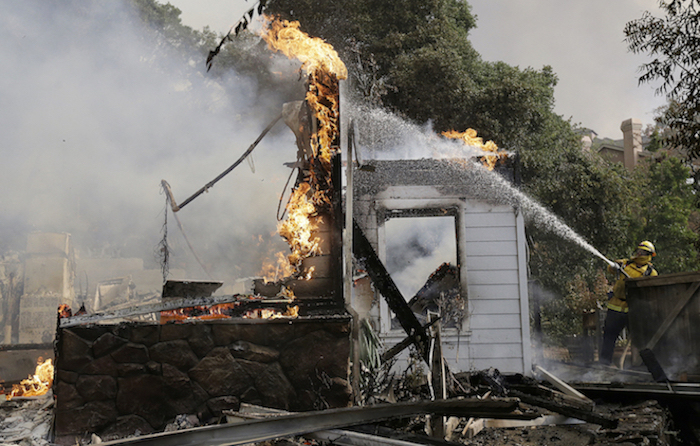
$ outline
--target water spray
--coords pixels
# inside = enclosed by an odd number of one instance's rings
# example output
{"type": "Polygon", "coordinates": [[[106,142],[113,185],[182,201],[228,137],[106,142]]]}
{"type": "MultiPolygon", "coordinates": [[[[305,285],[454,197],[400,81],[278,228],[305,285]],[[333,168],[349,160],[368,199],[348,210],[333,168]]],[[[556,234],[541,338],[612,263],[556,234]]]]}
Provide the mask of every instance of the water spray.
{"type": "Polygon", "coordinates": [[[509,183],[506,179],[474,162],[467,160],[473,157],[486,155],[482,149],[463,143],[456,144],[457,140],[437,137],[430,129],[410,123],[384,110],[360,107],[352,108],[349,111],[354,121],[363,128],[360,144],[367,144],[367,149],[378,159],[415,159],[426,158],[445,159],[453,161],[454,166],[460,169],[468,169],[473,173],[476,184],[485,187],[478,187],[469,194],[484,200],[509,205],[523,210],[524,214],[535,223],[561,237],[572,241],[602,260],[608,265],[628,277],[620,265],[607,258],[554,214],[509,183]]]}

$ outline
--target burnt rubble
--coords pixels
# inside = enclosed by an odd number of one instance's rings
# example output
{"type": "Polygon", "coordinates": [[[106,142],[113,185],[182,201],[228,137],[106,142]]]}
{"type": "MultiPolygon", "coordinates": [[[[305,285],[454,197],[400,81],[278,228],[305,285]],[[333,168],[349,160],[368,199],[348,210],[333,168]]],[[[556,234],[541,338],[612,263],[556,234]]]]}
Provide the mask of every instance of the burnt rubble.
{"type": "MultiPolygon", "coordinates": [[[[180,406],[145,407],[146,399],[138,394],[131,403],[153,412],[115,416],[109,426],[96,431],[85,426],[66,436],[65,428],[79,421],[67,419],[66,407],[77,403],[58,400],[55,409],[53,394],[12,400],[0,403],[0,439],[3,444],[43,445],[54,444],[94,444],[105,441],[111,444],[181,444],[193,441],[197,444],[227,444],[262,443],[261,432],[265,432],[266,444],[355,444],[359,441],[392,445],[411,443],[425,445],[564,445],[568,446],[617,444],[670,445],[683,438],[684,444],[697,444],[692,435],[682,431],[667,406],[653,399],[643,399],[643,393],[624,399],[613,393],[605,399],[605,386],[599,385],[595,401],[578,400],[559,391],[548,383],[519,375],[503,375],[494,369],[455,374],[448,400],[427,401],[429,391],[426,377],[420,374],[395,378],[390,395],[399,395],[405,401],[382,403],[369,406],[292,412],[302,407],[298,401],[282,401],[279,396],[258,393],[257,397],[213,397],[188,410],[182,398],[186,387],[200,386],[194,372],[191,379],[180,381],[180,406]],[[444,414],[447,428],[444,440],[426,435],[427,419],[444,414]],[[54,412],[56,433],[63,428],[64,435],[54,437],[49,432],[54,412]],[[217,441],[199,439],[203,431],[207,436],[218,435],[217,441]],[[271,417],[281,418],[271,424],[258,425],[271,417]],[[560,414],[578,410],[577,416],[560,414]],[[590,418],[587,422],[578,417],[586,414],[590,418]],[[158,424],[153,422],[154,417],[164,420],[158,424]]],[[[83,400],[110,393],[107,381],[125,384],[124,377],[86,374],[76,380],[74,398],[83,400]]],[[[270,347],[255,348],[252,344],[239,340],[226,349],[240,352],[234,360],[242,363],[275,359],[284,363],[270,347]]],[[[93,404],[84,403],[81,410],[93,410],[91,420],[104,420],[120,410],[123,400],[115,406],[93,399],[93,404]]],[[[166,381],[172,388],[174,367],[162,362],[160,374],[150,374],[150,386],[159,381],[158,389],[165,390],[166,381]]],[[[115,353],[132,341],[114,342],[113,334],[103,338],[100,343],[112,345],[113,359],[121,356],[115,353]]],[[[187,398],[203,397],[216,384],[216,374],[212,374],[212,383],[187,398]]],[[[265,385],[279,393],[279,382],[267,380],[265,385]]],[[[147,395],[154,390],[142,387],[139,391],[147,395]]],[[[142,366],[153,371],[152,361],[142,366]]],[[[64,377],[71,374],[65,371],[57,374],[64,377]]],[[[128,334],[122,326],[120,335],[128,334]]],[[[188,345],[196,337],[188,337],[188,345]]]]}

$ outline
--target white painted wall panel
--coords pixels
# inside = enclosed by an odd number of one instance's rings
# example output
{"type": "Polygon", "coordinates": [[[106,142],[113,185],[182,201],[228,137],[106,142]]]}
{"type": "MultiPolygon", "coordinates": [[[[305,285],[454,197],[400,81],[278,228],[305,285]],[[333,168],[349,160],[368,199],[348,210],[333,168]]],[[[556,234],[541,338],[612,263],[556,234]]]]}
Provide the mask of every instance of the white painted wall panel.
{"type": "Polygon", "coordinates": [[[515,217],[512,211],[506,212],[498,212],[476,213],[465,212],[465,220],[468,228],[489,227],[515,227],[515,217]]]}
{"type": "Polygon", "coordinates": [[[518,284],[519,280],[517,268],[512,270],[501,270],[497,271],[487,270],[488,271],[470,270],[467,271],[467,277],[469,285],[491,285],[518,284]]]}
{"type": "Polygon", "coordinates": [[[466,233],[466,239],[467,243],[475,241],[510,241],[514,242],[516,239],[516,232],[514,227],[473,227],[467,226],[466,233]]]}
{"type": "MultiPolygon", "coordinates": [[[[461,361],[456,367],[461,367],[460,370],[486,370],[490,368],[494,368],[502,372],[523,370],[523,362],[522,358],[490,358],[486,359],[472,358],[474,359],[461,361]]],[[[523,372],[529,372],[529,369],[523,372]]]]}
{"type": "Polygon", "coordinates": [[[479,330],[484,329],[488,330],[495,329],[515,328],[520,329],[520,314],[501,314],[496,316],[489,314],[473,314],[471,317],[469,326],[472,331],[472,336],[479,330]]]}
{"type": "Polygon", "coordinates": [[[513,256],[490,256],[486,255],[482,256],[471,256],[467,255],[467,262],[466,266],[469,271],[499,270],[517,270],[518,266],[517,257],[513,256]]]}
{"type": "Polygon", "coordinates": [[[490,358],[488,359],[497,358],[522,358],[522,345],[519,343],[485,344],[479,344],[469,343],[469,356],[472,358],[490,358]]]}
{"type": "Polygon", "coordinates": [[[466,242],[466,248],[467,256],[494,255],[501,255],[505,256],[510,255],[516,256],[517,254],[516,244],[511,241],[473,241],[469,242],[466,242]]]}
{"type": "Polygon", "coordinates": [[[510,206],[493,204],[481,201],[469,200],[466,203],[465,208],[467,213],[513,213],[513,208],[510,206]]]}
{"type": "Polygon", "coordinates": [[[478,300],[474,299],[470,299],[469,302],[471,314],[489,314],[497,316],[504,314],[520,314],[520,305],[518,299],[478,300]]]}
{"type": "MultiPolygon", "coordinates": [[[[471,344],[512,343],[519,343],[521,339],[521,331],[518,324],[518,328],[504,328],[500,329],[493,327],[489,327],[488,329],[476,330],[472,330],[470,341],[471,344]]],[[[499,319],[495,317],[494,320],[499,319]]]]}
{"type": "Polygon", "coordinates": [[[519,299],[519,286],[515,284],[479,285],[474,285],[470,284],[468,288],[469,298],[470,300],[497,299],[519,299]]]}

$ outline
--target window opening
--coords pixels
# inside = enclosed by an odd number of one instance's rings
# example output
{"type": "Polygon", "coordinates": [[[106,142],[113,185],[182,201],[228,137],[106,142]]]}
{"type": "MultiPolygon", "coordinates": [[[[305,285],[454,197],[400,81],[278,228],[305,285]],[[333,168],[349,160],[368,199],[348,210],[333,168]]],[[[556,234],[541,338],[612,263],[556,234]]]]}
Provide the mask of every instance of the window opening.
{"type": "MultiPolygon", "coordinates": [[[[402,294],[422,324],[427,323],[427,311],[440,312],[443,316],[443,328],[457,328],[464,316],[464,304],[460,294],[460,274],[457,265],[457,243],[456,220],[454,216],[413,216],[401,215],[402,218],[390,218],[385,224],[386,267],[402,294]]],[[[391,329],[397,329],[401,326],[392,314],[391,329]]]]}

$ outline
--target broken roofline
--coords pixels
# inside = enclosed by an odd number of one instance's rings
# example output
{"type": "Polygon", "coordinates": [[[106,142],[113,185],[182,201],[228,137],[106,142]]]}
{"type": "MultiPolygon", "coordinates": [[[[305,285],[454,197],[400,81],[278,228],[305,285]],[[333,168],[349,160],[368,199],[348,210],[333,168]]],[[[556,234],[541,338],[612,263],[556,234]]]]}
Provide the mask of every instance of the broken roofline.
{"type": "Polygon", "coordinates": [[[267,305],[275,306],[291,304],[294,299],[277,299],[263,298],[255,296],[241,295],[226,295],[224,296],[189,298],[171,299],[166,302],[152,304],[110,312],[61,318],[59,324],[59,328],[66,328],[85,324],[89,324],[112,319],[116,319],[184,308],[203,306],[209,306],[235,302],[239,302],[245,306],[253,305],[256,308],[262,308],[267,305]]]}

